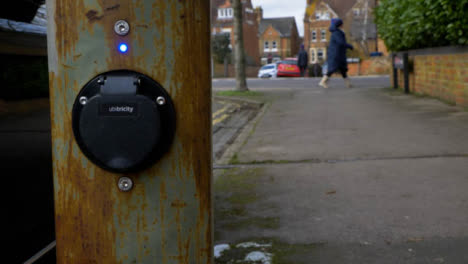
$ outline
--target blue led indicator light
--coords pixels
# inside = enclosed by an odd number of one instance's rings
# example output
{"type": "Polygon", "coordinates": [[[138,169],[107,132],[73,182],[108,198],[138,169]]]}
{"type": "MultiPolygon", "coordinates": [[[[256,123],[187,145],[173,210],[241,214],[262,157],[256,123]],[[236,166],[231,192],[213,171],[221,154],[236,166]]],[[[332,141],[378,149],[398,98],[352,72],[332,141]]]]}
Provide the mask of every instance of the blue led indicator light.
{"type": "Polygon", "coordinates": [[[120,44],[119,47],[119,51],[122,53],[126,53],[128,50],[128,45],[126,44],[120,44]]]}

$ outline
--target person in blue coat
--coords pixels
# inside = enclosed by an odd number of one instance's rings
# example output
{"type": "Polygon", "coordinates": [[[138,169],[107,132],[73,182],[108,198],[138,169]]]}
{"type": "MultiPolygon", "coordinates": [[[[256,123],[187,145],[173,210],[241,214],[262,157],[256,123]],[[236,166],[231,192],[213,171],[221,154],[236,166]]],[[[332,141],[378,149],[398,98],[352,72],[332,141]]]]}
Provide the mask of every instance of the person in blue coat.
{"type": "Polygon", "coordinates": [[[327,82],[332,74],[336,72],[340,72],[344,79],[347,87],[350,88],[351,84],[347,76],[348,67],[347,66],[347,60],[346,53],[347,49],[353,49],[353,46],[347,43],[345,35],[341,28],[343,24],[342,20],[338,18],[334,18],[331,22],[331,25],[329,29],[331,33],[331,37],[330,42],[328,49],[327,59],[328,69],[327,73],[322,79],[319,85],[325,88],[328,88],[327,82]]]}
{"type": "Polygon", "coordinates": [[[301,75],[301,77],[304,77],[307,70],[308,63],[309,57],[308,59],[308,55],[304,48],[304,44],[301,44],[300,49],[300,53],[299,51],[297,62],[297,66],[299,67],[301,75]]]}

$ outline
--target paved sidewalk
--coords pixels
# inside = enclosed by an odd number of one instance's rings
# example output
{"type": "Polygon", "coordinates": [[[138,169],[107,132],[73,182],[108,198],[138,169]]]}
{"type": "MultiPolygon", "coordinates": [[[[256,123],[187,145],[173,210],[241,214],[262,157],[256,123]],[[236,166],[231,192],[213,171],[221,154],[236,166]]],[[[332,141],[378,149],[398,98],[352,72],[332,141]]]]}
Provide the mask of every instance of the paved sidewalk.
{"type": "MultiPolygon", "coordinates": [[[[244,242],[271,243],[271,245],[256,250],[272,253],[274,263],[390,263],[468,263],[468,113],[432,99],[404,95],[380,88],[362,88],[346,89],[336,83],[331,89],[324,90],[317,87],[262,90],[269,98],[273,98],[272,103],[234,159],[233,168],[215,171],[215,223],[217,243],[234,244],[244,242]]],[[[245,251],[224,251],[241,260],[245,251]]]]}

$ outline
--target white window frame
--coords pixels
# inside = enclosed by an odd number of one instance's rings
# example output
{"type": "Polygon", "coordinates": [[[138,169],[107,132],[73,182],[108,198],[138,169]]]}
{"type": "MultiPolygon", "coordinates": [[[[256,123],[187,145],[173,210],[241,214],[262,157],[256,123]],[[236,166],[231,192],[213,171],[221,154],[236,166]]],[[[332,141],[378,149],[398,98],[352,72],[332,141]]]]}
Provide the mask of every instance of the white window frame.
{"type": "Polygon", "coordinates": [[[354,16],[360,16],[360,9],[358,8],[354,8],[353,11],[354,16]]]}
{"type": "Polygon", "coordinates": [[[233,9],[231,8],[222,8],[218,9],[218,18],[221,19],[229,19],[233,18],[233,9]]]}
{"type": "Polygon", "coordinates": [[[315,63],[316,62],[315,49],[310,49],[310,59],[311,63],[315,63]]]}
{"type": "Polygon", "coordinates": [[[245,8],[245,11],[248,13],[254,13],[254,10],[250,8],[245,8]]]}
{"type": "Polygon", "coordinates": [[[317,34],[316,30],[312,30],[311,34],[311,38],[312,42],[317,42],[317,34]]]}
{"type": "Polygon", "coordinates": [[[278,51],[277,44],[277,42],[276,41],[272,41],[272,51],[274,52],[278,51]]]}
{"type": "Polygon", "coordinates": [[[269,45],[269,41],[265,41],[264,44],[264,51],[269,51],[270,50],[269,45]]]}
{"type": "Polygon", "coordinates": [[[324,60],[325,58],[325,54],[323,49],[318,49],[317,52],[317,61],[320,60],[324,60]],[[321,57],[320,55],[321,53],[321,57]]]}
{"type": "Polygon", "coordinates": [[[315,14],[315,18],[316,20],[320,20],[321,18],[321,12],[316,12],[315,14]]]}
{"type": "Polygon", "coordinates": [[[326,31],[327,30],[323,29],[321,31],[321,40],[322,42],[326,42],[327,41],[326,36],[326,31]]]}

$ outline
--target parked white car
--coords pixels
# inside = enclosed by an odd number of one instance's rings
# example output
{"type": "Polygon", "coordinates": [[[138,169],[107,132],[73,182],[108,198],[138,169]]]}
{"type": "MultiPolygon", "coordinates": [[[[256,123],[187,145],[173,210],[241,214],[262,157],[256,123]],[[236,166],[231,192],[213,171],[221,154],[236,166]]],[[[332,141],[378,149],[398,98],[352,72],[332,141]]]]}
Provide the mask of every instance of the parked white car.
{"type": "Polygon", "coordinates": [[[268,64],[261,67],[258,74],[258,78],[276,78],[277,76],[277,64],[275,63],[271,64],[268,64]]]}

